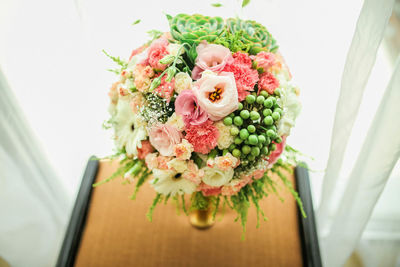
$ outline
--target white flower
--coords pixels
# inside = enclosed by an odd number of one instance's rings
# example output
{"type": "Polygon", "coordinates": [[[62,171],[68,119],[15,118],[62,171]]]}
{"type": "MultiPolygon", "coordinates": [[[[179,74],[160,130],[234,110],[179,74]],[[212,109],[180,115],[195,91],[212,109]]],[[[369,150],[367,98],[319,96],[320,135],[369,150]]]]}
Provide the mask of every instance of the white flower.
{"type": "Polygon", "coordinates": [[[283,109],[284,114],[283,115],[279,122],[278,128],[278,132],[279,136],[286,135],[286,136],[290,135],[291,128],[295,125],[295,121],[301,110],[301,104],[296,93],[296,88],[289,84],[287,84],[287,87],[281,89],[281,102],[283,109]]]}
{"type": "Polygon", "coordinates": [[[238,103],[238,94],[236,86],[235,79],[232,72],[223,72],[218,75],[215,75],[208,72],[203,72],[201,78],[196,81],[195,87],[196,87],[193,91],[197,99],[198,104],[203,110],[207,112],[210,119],[214,121],[220,120],[232,112],[237,109],[238,103]]]}
{"type": "Polygon", "coordinates": [[[150,182],[156,191],[161,194],[174,196],[177,194],[181,195],[185,193],[189,194],[193,193],[196,189],[196,184],[188,180],[183,178],[181,173],[176,172],[172,170],[167,170],[153,169],[153,175],[154,179],[150,182]]]}
{"type": "Polygon", "coordinates": [[[236,167],[239,163],[239,159],[235,157],[230,153],[228,152],[226,155],[222,156],[215,157],[214,159],[208,159],[207,164],[207,166],[211,168],[216,167],[220,170],[224,171],[228,171],[236,167]]]}
{"type": "Polygon", "coordinates": [[[219,136],[217,140],[217,144],[219,149],[224,150],[222,149],[226,149],[234,142],[234,138],[230,133],[230,129],[233,127],[224,125],[223,121],[219,121],[213,125],[218,129],[219,133],[219,136]]]}
{"type": "Polygon", "coordinates": [[[185,127],[185,125],[181,115],[178,114],[177,115],[175,111],[168,119],[167,124],[168,124],[174,127],[179,131],[183,131],[185,127]]]}
{"type": "Polygon", "coordinates": [[[177,158],[181,160],[186,160],[190,159],[191,155],[193,151],[193,145],[189,143],[186,139],[182,139],[181,143],[180,144],[176,144],[173,149],[174,150],[174,154],[176,157],[177,158]]]}
{"type": "MultiPolygon", "coordinates": [[[[175,57],[179,54],[178,53],[179,49],[183,46],[182,45],[171,43],[167,46],[167,50],[169,54],[175,57]]],[[[179,55],[181,55],[186,51],[182,48],[179,55]]]]}
{"type": "Polygon", "coordinates": [[[180,160],[175,158],[171,160],[167,163],[167,165],[169,168],[174,170],[180,173],[182,173],[186,171],[188,167],[187,161],[183,160],[180,160]]]}
{"type": "Polygon", "coordinates": [[[147,133],[145,127],[136,125],[134,121],[137,121],[137,116],[132,110],[130,104],[130,97],[125,97],[119,99],[116,109],[116,114],[113,119],[113,121],[115,132],[115,138],[116,146],[120,149],[125,148],[127,154],[131,156],[137,156],[137,147],[141,148],[141,141],[147,139],[147,133]]]}
{"type": "Polygon", "coordinates": [[[188,90],[192,89],[192,80],[190,76],[185,72],[181,72],[177,74],[176,73],[174,80],[175,78],[175,91],[179,94],[184,90],[188,90]]]}
{"type": "Polygon", "coordinates": [[[216,186],[218,187],[227,184],[232,178],[234,174],[234,170],[232,169],[227,170],[229,171],[223,171],[215,167],[213,168],[208,167],[204,167],[203,169],[204,171],[204,175],[202,179],[205,184],[212,186],[216,186]]]}

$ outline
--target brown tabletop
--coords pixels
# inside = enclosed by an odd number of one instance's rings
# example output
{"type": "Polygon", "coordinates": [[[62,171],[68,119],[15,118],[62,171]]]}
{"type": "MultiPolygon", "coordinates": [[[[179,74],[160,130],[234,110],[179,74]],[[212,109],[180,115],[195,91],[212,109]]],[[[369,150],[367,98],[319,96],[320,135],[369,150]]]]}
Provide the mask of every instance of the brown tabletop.
{"type": "MultiPolygon", "coordinates": [[[[134,201],[129,198],[134,189],[133,185],[121,185],[122,179],[119,178],[93,189],[86,206],[87,215],[77,224],[81,227],[79,233],[69,233],[78,237],[76,243],[69,246],[73,254],[67,264],[62,264],[62,251],[59,259],[58,266],[144,266],[298,266],[309,265],[305,259],[303,233],[303,228],[295,201],[291,194],[282,186],[279,194],[286,200],[282,202],[274,193],[262,201],[261,206],[268,218],[267,222],[261,221],[261,226],[256,229],[256,214],[254,206],[250,209],[248,219],[245,240],[241,240],[241,227],[239,223],[234,221],[236,213],[227,208],[224,216],[218,213],[216,224],[207,230],[199,230],[191,226],[185,213],[177,214],[173,201],[157,206],[153,215],[153,221],[149,222],[145,215],[155,195],[155,191],[147,184],[142,187],[134,201]]],[[[118,162],[100,161],[94,180],[99,181],[108,177],[118,168],[118,162]]],[[[290,176],[293,184],[296,178],[290,176]]]]}

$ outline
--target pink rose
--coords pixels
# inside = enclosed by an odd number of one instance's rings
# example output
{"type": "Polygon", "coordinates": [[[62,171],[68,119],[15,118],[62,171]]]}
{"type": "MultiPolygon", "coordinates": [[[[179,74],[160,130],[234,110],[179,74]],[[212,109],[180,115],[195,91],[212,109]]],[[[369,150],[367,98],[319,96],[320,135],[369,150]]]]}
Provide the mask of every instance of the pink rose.
{"type": "Polygon", "coordinates": [[[150,142],[155,149],[163,156],[173,156],[173,151],[174,145],[179,144],[182,138],[182,134],[174,127],[167,124],[160,124],[151,127],[149,131],[149,136],[150,142]]]}
{"type": "Polygon", "coordinates": [[[195,84],[193,90],[194,94],[197,98],[198,103],[201,108],[208,113],[209,118],[214,121],[220,120],[238,108],[238,94],[235,81],[233,73],[223,72],[219,75],[210,74],[204,75],[195,84]]]}
{"type": "Polygon", "coordinates": [[[157,70],[161,70],[161,71],[165,70],[165,69],[167,65],[159,63],[159,62],[164,56],[168,54],[167,48],[168,44],[169,44],[167,39],[163,37],[161,37],[153,42],[148,49],[148,56],[147,60],[149,65],[153,68],[157,70]]]}
{"type": "Polygon", "coordinates": [[[175,110],[177,114],[181,115],[186,125],[199,125],[203,123],[208,120],[208,115],[199,105],[197,99],[192,90],[183,90],[178,96],[175,102],[175,110]]]}
{"type": "Polygon", "coordinates": [[[198,56],[197,55],[195,66],[192,72],[192,77],[195,81],[201,77],[201,73],[205,70],[210,70],[217,73],[221,72],[224,68],[226,64],[230,64],[233,60],[231,52],[229,49],[221,45],[213,44],[208,44],[205,40],[198,45],[196,49],[198,56]]]}
{"type": "Polygon", "coordinates": [[[285,146],[286,140],[286,136],[282,136],[282,142],[278,144],[277,145],[274,141],[273,143],[275,143],[277,148],[271,153],[268,159],[269,164],[271,165],[275,164],[278,159],[282,153],[285,146]]]}

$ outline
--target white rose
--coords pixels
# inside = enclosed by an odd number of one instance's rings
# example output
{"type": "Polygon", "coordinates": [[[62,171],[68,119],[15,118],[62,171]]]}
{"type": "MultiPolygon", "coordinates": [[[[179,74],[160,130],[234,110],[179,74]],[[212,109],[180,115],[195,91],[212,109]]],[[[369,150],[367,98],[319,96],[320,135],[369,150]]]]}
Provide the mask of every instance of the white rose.
{"type": "Polygon", "coordinates": [[[178,131],[183,131],[185,127],[185,125],[183,121],[182,116],[179,115],[174,112],[168,119],[167,124],[168,124],[175,127],[178,131]]]}
{"type": "Polygon", "coordinates": [[[192,89],[192,80],[190,76],[185,72],[181,72],[175,75],[175,90],[178,94],[182,92],[184,90],[188,90],[192,89]]]}
{"type": "Polygon", "coordinates": [[[214,124],[218,130],[219,132],[219,138],[218,136],[217,142],[218,148],[222,150],[227,148],[234,142],[234,138],[230,133],[230,129],[233,127],[224,125],[223,121],[218,121],[218,122],[214,124]]]}
{"type": "Polygon", "coordinates": [[[181,173],[185,172],[187,170],[188,166],[187,162],[184,160],[180,160],[175,158],[171,160],[167,163],[167,165],[170,169],[174,169],[176,172],[181,173]]]}
{"type": "Polygon", "coordinates": [[[223,171],[217,168],[204,167],[203,169],[204,173],[202,180],[205,184],[212,186],[216,186],[218,187],[227,184],[232,178],[234,174],[234,170],[232,169],[231,169],[227,171],[223,171]]]}

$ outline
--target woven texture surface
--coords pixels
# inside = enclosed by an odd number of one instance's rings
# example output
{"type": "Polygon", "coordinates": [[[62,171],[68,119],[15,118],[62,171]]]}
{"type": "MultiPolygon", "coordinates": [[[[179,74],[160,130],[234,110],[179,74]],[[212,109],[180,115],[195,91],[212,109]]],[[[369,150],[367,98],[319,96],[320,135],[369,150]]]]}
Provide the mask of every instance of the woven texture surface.
{"type": "MultiPolygon", "coordinates": [[[[276,196],[272,194],[262,202],[261,206],[269,219],[267,222],[261,221],[261,226],[256,230],[256,213],[253,206],[249,212],[245,241],[241,240],[241,225],[234,221],[236,213],[227,209],[223,218],[217,214],[217,221],[214,226],[206,230],[199,230],[194,228],[189,224],[188,217],[183,214],[177,215],[175,204],[171,201],[166,205],[162,204],[156,207],[153,216],[153,222],[149,222],[145,215],[155,195],[154,190],[147,184],[143,186],[139,192],[135,201],[129,199],[134,189],[133,185],[121,185],[121,179],[115,179],[107,184],[94,188],[89,208],[86,226],[83,232],[81,243],[76,259],[76,266],[142,266],[247,266],[302,266],[302,260],[300,240],[298,225],[298,214],[295,201],[288,191],[281,186],[280,195],[286,200],[282,203],[276,196]]],[[[98,181],[108,177],[119,167],[117,162],[101,162],[97,178],[98,181]]]]}

